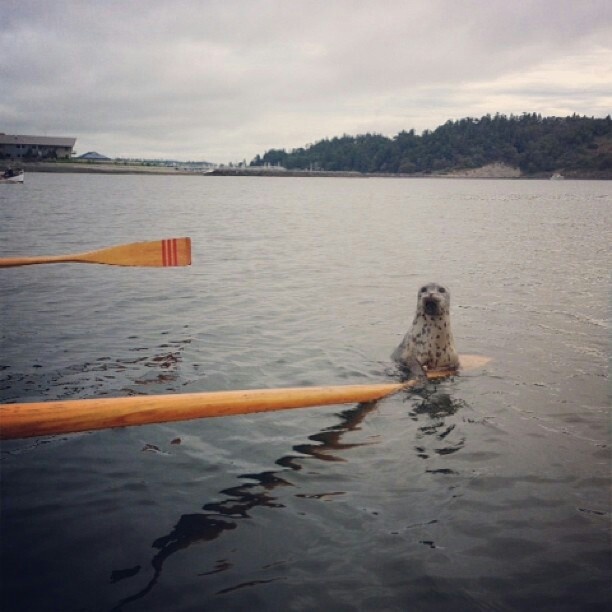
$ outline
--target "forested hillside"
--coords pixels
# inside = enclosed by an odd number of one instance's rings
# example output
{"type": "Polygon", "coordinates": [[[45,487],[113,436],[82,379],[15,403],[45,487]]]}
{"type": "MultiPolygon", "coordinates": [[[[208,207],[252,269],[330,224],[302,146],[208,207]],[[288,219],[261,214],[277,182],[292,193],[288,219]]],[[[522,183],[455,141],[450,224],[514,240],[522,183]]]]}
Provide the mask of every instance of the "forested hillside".
{"type": "Polygon", "coordinates": [[[368,173],[396,173],[419,174],[443,173],[455,170],[476,168],[495,163],[502,163],[519,168],[524,175],[535,175],[556,172],[562,172],[570,175],[612,178],[612,120],[609,116],[599,119],[575,115],[568,117],[543,117],[537,114],[524,114],[520,116],[497,114],[448,122],[434,130],[417,135],[414,130],[403,131],[391,138],[375,134],[336,137],[322,140],[312,145],[290,151],[274,149],[268,151],[262,156],[257,155],[250,165],[281,165],[288,169],[305,169],[332,171],[354,171],[368,173]]]}

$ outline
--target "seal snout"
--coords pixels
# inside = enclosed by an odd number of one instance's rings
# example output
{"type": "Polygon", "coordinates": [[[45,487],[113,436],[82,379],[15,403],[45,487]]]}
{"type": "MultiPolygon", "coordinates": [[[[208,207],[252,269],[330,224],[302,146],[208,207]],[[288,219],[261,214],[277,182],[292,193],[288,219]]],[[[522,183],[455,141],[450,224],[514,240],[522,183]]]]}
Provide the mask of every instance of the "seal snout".
{"type": "Polygon", "coordinates": [[[424,310],[425,314],[433,316],[438,316],[440,308],[438,300],[429,296],[428,298],[424,298],[423,302],[424,310]]]}

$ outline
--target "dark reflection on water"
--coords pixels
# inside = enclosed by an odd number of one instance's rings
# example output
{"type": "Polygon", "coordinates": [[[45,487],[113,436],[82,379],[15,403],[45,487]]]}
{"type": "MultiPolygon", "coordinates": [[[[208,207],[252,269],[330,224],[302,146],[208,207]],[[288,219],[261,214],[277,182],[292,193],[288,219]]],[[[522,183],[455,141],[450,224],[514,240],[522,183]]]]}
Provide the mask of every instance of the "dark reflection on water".
{"type": "MultiPolygon", "coordinates": [[[[365,418],[377,408],[377,402],[362,403],[338,413],[339,422],[307,437],[314,443],[298,444],[292,447],[297,454],[286,454],[274,462],[284,469],[242,474],[238,478],[250,481],[219,491],[224,498],[220,501],[204,504],[202,513],[183,514],[170,532],[154,540],[152,547],[158,550],[151,560],[152,576],[146,585],[139,591],[121,600],[112,610],[120,611],[125,606],[150,594],[160,579],[164,565],[170,557],[191,546],[209,542],[238,527],[245,521],[253,518],[253,510],[260,508],[284,509],[286,505],[273,494],[277,488],[296,486],[291,481],[291,471],[301,471],[310,460],[343,462],[342,451],[377,443],[375,441],[346,443],[342,440],[345,434],[359,430],[365,418]]],[[[463,442],[440,445],[454,429],[456,425],[446,425],[445,418],[454,415],[467,405],[461,400],[455,400],[447,393],[439,392],[435,383],[403,395],[411,404],[410,417],[419,424],[415,436],[417,458],[428,459],[423,441],[432,436],[437,447],[432,451],[441,455],[451,454],[463,448],[463,442]]],[[[134,578],[141,570],[141,565],[134,568],[114,570],[111,575],[111,582],[134,578]]],[[[247,582],[218,590],[216,595],[223,595],[242,588],[273,582],[279,578],[247,582]]],[[[343,495],[346,491],[327,491],[323,493],[308,494],[296,493],[297,498],[324,500],[343,495]]],[[[200,577],[209,576],[232,569],[232,564],[226,561],[218,561],[216,567],[208,572],[198,573],[200,577]]],[[[439,474],[454,474],[452,469],[433,469],[425,472],[439,474]]],[[[420,543],[432,548],[436,548],[435,542],[421,539],[420,543]]]]}
{"type": "MultiPolygon", "coordinates": [[[[226,498],[219,502],[208,503],[203,506],[204,513],[182,515],[170,533],[156,539],[151,546],[159,550],[151,560],[153,576],[145,587],[133,595],[125,598],[113,609],[121,610],[124,605],[142,598],[150,592],[159,580],[165,561],[174,554],[192,545],[214,540],[227,531],[236,529],[242,521],[252,518],[251,512],[258,507],[275,508],[285,508],[272,493],[276,488],[293,486],[288,476],[291,470],[298,471],[303,469],[302,463],[310,458],[322,461],[344,461],[337,452],[365,445],[361,443],[345,444],[341,441],[344,434],[356,430],[368,414],[376,408],[376,402],[358,404],[353,408],[339,412],[340,422],[307,438],[317,444],[300,444],[292,447],[299,455],[287,454],[275,461],[284,470],[244,474],[238,478],[253,481],[219,491],[226,498]]],[[[112,582],[133,577],[141,570],[140,566],[133,569],[113,570],[111,577],[112,582]]],[[[273,581],[268,580],[247,583],[218,591],[219,595],[240,588],[273,581]]],[[[214,570],[200,575],[210,575],[231,569],[230,563],[222,563],[214,570]]],[[[297,495],[297,497],[321,498],[336,495],[343,495],[342,491],[313,495],[297,495]]],[[[425,399],[422,405],[428,404],[425,399]]]]}
{"type": "Polygon", "coordinates": [[[152,386],[158,389],[176,390],[180,375],[182,352],[193,340],[186,338],[174,341],[170,340],[157,346],[138,346],[127,349],[130,355],[114,359],[108,356],[97,357],[95,361],[69,365],[59,368],[51,368],[36,364],[31,372],[12,373],[8,365],[3,368],[7,372],[0,377],[0,393],[4,396],[3,403],[13,403],[19,401],[35,401],[40,397],[46,395],[58,400],[74,398],[80,394],[103,396],[109,394],[109,385],[112,385],[111,395],[146,395],[152,393],[145,387],[152,386]]]}
{"type": "MultiPolygon", "coordinates": [[[[415,421],[419,421],[418,415],[427,415],[430,420],[418,427],[416,436],[417,444],[415,448],[417,452],[417,456],[422,459],[428,459],[432,453],[439,455],[448,455],[456,452],[463,448],[465,440],[461,437],[458,441],[443,445],[439,445],[457,428],[456,424],[446,424],[445,418],[456,414],[466,403],[461,400],[455,400],[447,393],[431,394],[426,389],[423,393],[426,397],[412,409],[411,416],[415,421]],[[433,439],[433,444],[428,441],[433,439]]],[[[449,474],[455,473],[449,468],[426,469],[428,473],[449,474]]]]}

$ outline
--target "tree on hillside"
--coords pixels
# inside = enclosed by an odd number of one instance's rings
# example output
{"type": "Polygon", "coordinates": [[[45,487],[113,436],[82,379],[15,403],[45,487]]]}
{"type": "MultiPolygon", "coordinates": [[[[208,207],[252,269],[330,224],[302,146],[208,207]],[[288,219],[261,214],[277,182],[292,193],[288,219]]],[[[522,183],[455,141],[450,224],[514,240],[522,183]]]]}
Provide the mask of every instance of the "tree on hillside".
{"type": "Polygon", "coordinates": [[[346,135],[323,140],[288,152],[283,149],[272,149],[254,158],[250,165],[279,164],[290,169],[320,169],[332,171],[354,171],[368,173],[421,173],[442,172],[462,168],[474,168],[497,162],[519,167],[526,174],[546,173],[561,169],[569,171],[579,169],[605,170],[612,167],[612,119],[608,116],[602,119],[583,117],[575,114],[568,117],[544,117],[536,113],[506,116],[498,113],[477,118],[468,117],[458,120],[448,121],[434,130],[426,130],[419,136],[414,130],[402,131],[392,138],[370,133],[357,136],[346,135]]]}

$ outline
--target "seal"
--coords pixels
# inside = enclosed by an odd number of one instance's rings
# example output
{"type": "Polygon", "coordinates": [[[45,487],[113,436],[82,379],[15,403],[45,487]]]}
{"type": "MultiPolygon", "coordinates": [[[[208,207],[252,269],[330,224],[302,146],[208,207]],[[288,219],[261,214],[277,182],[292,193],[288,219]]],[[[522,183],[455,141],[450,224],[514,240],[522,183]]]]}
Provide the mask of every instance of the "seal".
{"type": "Polygon", "coordinates": [[[424,368],[428,370],[456,370],[459,366],[459,358],[455,349],[450,320],[450,292],[444,287],[435,283],[430,283],[420,288],[418,292],[416,313],[411,327],[399,345],[394,351],[391,356],[402,369],[413,370],[415,360],[424,368]]]}

